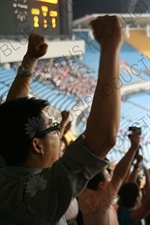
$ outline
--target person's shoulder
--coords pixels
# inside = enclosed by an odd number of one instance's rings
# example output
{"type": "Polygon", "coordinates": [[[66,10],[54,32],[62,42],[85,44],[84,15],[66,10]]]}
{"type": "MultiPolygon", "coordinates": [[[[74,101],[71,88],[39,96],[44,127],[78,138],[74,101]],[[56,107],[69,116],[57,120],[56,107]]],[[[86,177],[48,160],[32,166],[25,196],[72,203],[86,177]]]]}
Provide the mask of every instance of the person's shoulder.
{"type": "Polygon", "coordinates": [[[119,224],[122,225],[134,225],[134,223],[131,218],[131,214],[132,210],[127,208],[123,209],[119,209],[117,212],[118,214],[119,224]]]}
{"type": "Polygon", "coordinates": [[[130,215],[132,211],[132,210],[127,208],[123,208],[123,209],[118,210],[118,213],[121,215],[130,215]]]}
{"type": "Polygon", "coordinates": [[[90,188],[85,188],[80,194],[78,197],[78,201],[79,207],[82,213],[87,214],[91,214],[93,208],[98,206],[99,204],[99,199],[98,192],[94,190],[88,189],[90,188]]]}

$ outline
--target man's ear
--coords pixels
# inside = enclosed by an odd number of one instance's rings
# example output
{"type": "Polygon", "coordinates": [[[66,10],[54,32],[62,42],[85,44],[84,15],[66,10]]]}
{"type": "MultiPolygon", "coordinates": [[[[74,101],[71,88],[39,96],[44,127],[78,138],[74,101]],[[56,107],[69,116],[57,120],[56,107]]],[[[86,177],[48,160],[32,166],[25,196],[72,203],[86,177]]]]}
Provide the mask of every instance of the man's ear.
{"type": "Polygon", "coordinates": [[[99,182],[98,187],[99,190],[103,190],[104,189],[104,185],[103,182],[99,182]]]}
{"type": "Polygon", "coordinates": [[[42,140],[38,138],[33,138],[31,141],[31,146],[34,151],[39,154],[42,154],[43,156],[44,153],[42,140]]]}

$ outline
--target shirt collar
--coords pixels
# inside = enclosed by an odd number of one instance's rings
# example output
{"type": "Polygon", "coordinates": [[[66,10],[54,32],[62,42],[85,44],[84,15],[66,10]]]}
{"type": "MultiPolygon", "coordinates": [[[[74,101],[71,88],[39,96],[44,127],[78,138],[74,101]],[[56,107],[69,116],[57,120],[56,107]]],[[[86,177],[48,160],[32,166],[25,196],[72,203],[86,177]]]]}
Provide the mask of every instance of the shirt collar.
{"type": "Polygon", "coordinates": [[[34,174],[32,175],[40,173],[42,170],[43,169],[35,168],[31,168],[21,167],[13,166],[5,165],[2,171],[3,173],[4,174],[9,176],[16,175],[25,175],[34,174]]]}

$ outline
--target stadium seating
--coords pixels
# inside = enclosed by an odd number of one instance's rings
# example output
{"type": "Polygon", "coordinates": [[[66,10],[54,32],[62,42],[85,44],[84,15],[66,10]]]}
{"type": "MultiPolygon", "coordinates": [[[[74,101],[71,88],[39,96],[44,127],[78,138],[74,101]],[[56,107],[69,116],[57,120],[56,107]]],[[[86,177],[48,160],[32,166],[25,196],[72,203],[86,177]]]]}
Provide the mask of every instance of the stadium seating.
{"type": "Polygon", "coordinates": [[[149,76],[145,75],[143,71],[145,69],[145,65],[139,60],[143,60],[141,59],[144,58],[144,55],[143,55],[133,47],[127,43],[125,42],[124,42],[121,49],[120,59],[125,61],[128,65],[132,66],[132,65],[136,64],[138,65],[133,66],[139,70],[139,71],[138,71],[140,75],[138,76],[136,77],[139,77],[145,80],[149,80],[149,76]],[[140,69],[141,71],[142,69],[141,74],[140,73],[140,69]]]}
{"type": "MultiPolygon", "coordinates": [[[[149,80],[149,76],[144,73],[145,66],[144,63],[140,62],[144,56],[143,54],[142,54],[133,47],[127,43],[125,42],[124,42],[121,49],[120,59],[121,61],[125,61],[129,66],[129,67],[133,65],[134,64],[137,64],[137,67],[136,65],[132,68],[138,69],[139,71],[136,71],[141,75],[134,75],[130,68],[129,73],[130,75],[126,74],[128,75],[124,74],[121,70],[122,78],[121,80],[123,84],[127,84],[132,83],[139,82],[142,80],[149,80]],[[140,73],[140,68],[142,70],[140,73]],[[130,77],[131,75],[131,79],[130,77]]],[[[75,35],[77,40],[80,39],[85,40],[86,53],[83,58],[83,62],[91,68],[95,70],[95,73],[91,75],[95,75],[97,78],[97,74],[99,62],[99,54],[100,48],[98,44],[95,40],[90,37],[90,39],[87,32],[75,32],[75,35]]]]}
{"type": "Polygon", "coordinates": [[[125,40],[128,44],[132,46],[144,55],[149,57],[150,59],[150,38],[145,35],[145,31],[143,30],[130,30],[130,38],[125,38],[125,40]]]}
{"type": "Polygon", "coordinates": [[[141,93],[134,95],[129,96],[128,101],[129,101],[134,104],[140,106],[138,107],[142,107],[145,108],[148,112],[148,110],[150,107],[150,93],[146,92],[142,92],[144,93],[141,93]]]}

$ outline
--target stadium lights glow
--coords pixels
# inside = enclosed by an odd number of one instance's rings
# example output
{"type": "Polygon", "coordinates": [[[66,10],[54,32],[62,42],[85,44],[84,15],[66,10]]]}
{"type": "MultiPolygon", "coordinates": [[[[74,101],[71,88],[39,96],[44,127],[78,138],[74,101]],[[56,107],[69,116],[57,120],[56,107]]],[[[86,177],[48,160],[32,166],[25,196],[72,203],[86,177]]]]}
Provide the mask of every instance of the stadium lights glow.
{"type": "Polygon", "coordinates": [[[54,4],[57,4],[58,2],[58,0],[38,0],[36,1],[42,2],[54,4]]]}

